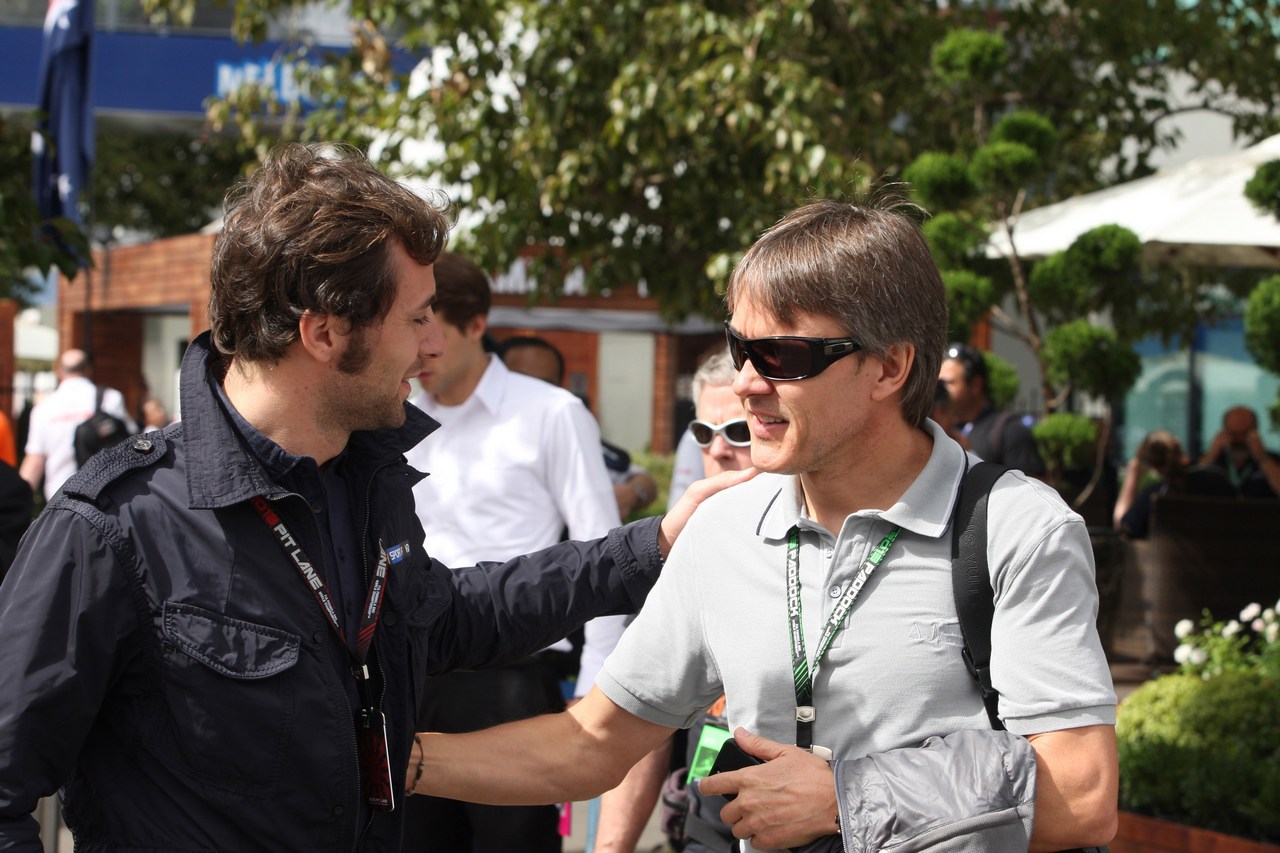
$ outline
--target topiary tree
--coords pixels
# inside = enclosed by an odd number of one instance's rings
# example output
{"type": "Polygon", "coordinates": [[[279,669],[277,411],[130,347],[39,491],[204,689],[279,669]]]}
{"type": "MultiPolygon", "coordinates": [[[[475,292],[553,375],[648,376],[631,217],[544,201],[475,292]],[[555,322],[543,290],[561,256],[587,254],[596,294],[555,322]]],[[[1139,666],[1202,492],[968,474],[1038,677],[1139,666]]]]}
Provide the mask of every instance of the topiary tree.
{"type": "Polygon", "coordinates": [[[1064,471],[1092,464],[1093,474],[1074,502],[1079,506],[1089,498],[1100,479],[1107,447],[1088,418],[1065,411],[1073,394],[1086,394],[1104,401],[1102,436],[1111,434],[1111,400],[1123,397],[1140,376],[1141,362],[1132,348],[1137,339],[1155,330],[1168,334],[1191,328],[1197,310],[1187,291],[1142,270],[1142,244],[1133,232],[1118,226],[1103,226],[1079,236],[1069,248],[1033,265],[1019,255],[1015,237],[1018,217],[1029,199],[1047,198],[1059,138],[1052,122],[1027,109],[1004,113],[1008,51],[1000,34],[956,30],[947,34],[934,50],[932,66],[944,89],[970,111],[972,145],[950,152],[932,151],[921,154],[902,173],[923,206],[937,214],[923,226],[948,291],[953,336],[965,340],[976,322],[988,316],[996,327],[1022,341],[1036,360],[1043,403],[1041,417],[1057,416],[1036,435],[1053,483],[1061,486],[1064,471]]]}
{"type": "MultiPolygon", "coordinates": [[[[1262,367],[1274,373],[1280,374],[1280,276],[1273,276],[1258,284],[1248,298],[1244,314],[1245,343],[1247,348],[1262,367]]],[[[1271,407],[1270,414],[1273,425],[1280,429],[1280,393],[1271,407]]]]}
{"type": "Polygon", "coordinates": [[[1280,159],[1262,164],[1257,170],[1252,178],[1246,183],[1244,191],[1247,199],[1251,201],[1257,209],[1265,213],[1270,213],[1280,220],[1280,159]]]}

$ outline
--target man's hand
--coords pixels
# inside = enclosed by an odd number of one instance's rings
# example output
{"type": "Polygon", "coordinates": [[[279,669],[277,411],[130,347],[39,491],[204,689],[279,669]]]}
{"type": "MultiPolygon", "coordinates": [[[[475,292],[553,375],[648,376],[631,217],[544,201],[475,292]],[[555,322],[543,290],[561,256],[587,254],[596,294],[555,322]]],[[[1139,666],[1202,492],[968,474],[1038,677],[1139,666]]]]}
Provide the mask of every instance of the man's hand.
{"type": "Polygon", "coordinates": [[[1212,464],[1218,457],[1222,453],[1230,447],[1230,438],[1224,429],[1215,435],[1208,450],[1202,456],[1199,464],[1205,465],[1212,464]]]}
{"type": "Polygon", "coordinates": [[[735,838],[752,839],[753,846],[762,849],[781,849],[806,844],[818,838],[836,834],[838,811],[833,771],[826,761],[794,746],[771,741],[738,728],[733,736],[746,752],[767,762],[761,765],[708,777],[698,782],[700,792],[706,795],[735,794],[735,798],[721,812],[721,819],[731,826],[735,838]]]}
{"type": "Polygon", "coordinates": [[[725,488],[744,482],[755,476],[759,472],[754,468],[747,468],[736,471],[727,471],[692,483],[681,498],[664,517],[660,526],[658,543],[664,558],[668,555],[675,541],[696,508],[702,501],[725,488]]]}
{"type": "Polygon", "coordinates": [[[1264,445],[1259,431],[1255,429],[1250,431],[1245,438],[1245,444],[1251,456],[1257,464],[1261,465],[1262,461],[1269,458],[1267,451],[1264,445]]]}

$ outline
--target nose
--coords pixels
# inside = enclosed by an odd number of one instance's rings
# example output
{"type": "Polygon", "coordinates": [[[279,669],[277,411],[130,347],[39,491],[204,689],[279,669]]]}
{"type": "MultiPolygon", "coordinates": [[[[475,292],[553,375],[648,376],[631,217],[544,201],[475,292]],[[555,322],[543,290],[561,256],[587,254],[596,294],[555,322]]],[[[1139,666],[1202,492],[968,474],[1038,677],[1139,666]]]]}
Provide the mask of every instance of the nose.
{"type": "Polygon", "coordinates": [[[772,389],[771,384],[755,370],[754,366],[749,359],[744,359],[742,366],[738,371],[731,386],[732,390],[740,399],[745,400],[751,397],[770,393],[772,389]]]}
{"type": "Polygon", "coordinates": [[[424,332],[420,341],[419,353],[423,360],[442,356],[447,348],[441,324],[438,317],[433,315],[430,322],[424,324],[424,332]]]}
{"type": "Polygon", "coordinates": [[[727,459],[732,457],[734,449],[725,439],[721,434],[714,435],[708,451],[712,458],[719,459],[727,459]]]}

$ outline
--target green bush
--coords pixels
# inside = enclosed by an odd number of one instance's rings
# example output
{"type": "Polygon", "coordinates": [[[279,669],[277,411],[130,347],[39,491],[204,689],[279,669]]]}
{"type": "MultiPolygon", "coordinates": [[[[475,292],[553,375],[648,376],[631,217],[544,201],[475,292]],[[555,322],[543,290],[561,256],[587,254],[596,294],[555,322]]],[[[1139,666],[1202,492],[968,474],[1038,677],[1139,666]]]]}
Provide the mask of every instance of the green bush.
{"type": "Polygon", "coordinates": [[[1189,674],[1170,674],[1144,684],[1124,701],[1117,713],[1120,773],[1120,807],[1226,833],[1280,840],[1280,722],[1280,684],[1257,673],[1226,673],[1208,680],[1189,674]]]}
{"type": "MultiPolygon", "coordinates": [[[[1248,350],[1257,360],[1260,365],[1274,373],[1280,373],[1280,276],[1272,276],[1261,282],[1254,288],[1248,299],[1244,314],[1245,343],[1248,350]]],[[[1270,418],[1273,425],[1280,429],[1280,391],[1270,408],[1270,418]]],[[[1274,163],[1280,168],[1280,160],[1274,163]]]]}
{"type": "Polygon", "coordinates": [[[1042,457],[1055,476],[1067,471],[1091,466],[1098,428],[1090,418],[1079,414],[1058,412],[1046,417],[1032,427],[1032,434],[1042,457]]]}
{"type": "Polygon", "coordinates": [[[649,505],[632,513],[624,522],[628,522],[647,517],[661,515],[666,512],[670,485],[673,473],[675,455],[671,454],[660,455],[652,453],[647,449],[643,451],[635,451],[631,453],[632,463],[646,469],[654,479],[657,486],[657,496],[649,505]]]}
{"type": "Polygon", "coordinates": [[[986,365],[988,377],[988,395],[993,405],[997,408],[1005,408],[1011,403],[1017,394],[1020,384],[1018,373],[1011,363],[1003,358],[988,351],[983,351],[983,357],[986,365]]]}
{"type": "Polygon", "coordinates": [[[1280,219],[1280,160],[1274,160],[1261,165],[1246,184],[1244,190],[1246,198],[1261,212],[1270,213],[1280,219]]]}
{"type": "Polygon", "coordinates": [[[1207,613],[1199,633],[1188,619],[1174,629],[1181,642],[1174,656],[1181,664],[1180,671],[1148,682],[1128,697],[1116,712],[1120,771],[1120,807],[1230,834],[1280,841],[1280,678],[1280,626],[1275,609],[1252,604],[1242,610],[1239,621],[1214,622],[1207,613]]]}

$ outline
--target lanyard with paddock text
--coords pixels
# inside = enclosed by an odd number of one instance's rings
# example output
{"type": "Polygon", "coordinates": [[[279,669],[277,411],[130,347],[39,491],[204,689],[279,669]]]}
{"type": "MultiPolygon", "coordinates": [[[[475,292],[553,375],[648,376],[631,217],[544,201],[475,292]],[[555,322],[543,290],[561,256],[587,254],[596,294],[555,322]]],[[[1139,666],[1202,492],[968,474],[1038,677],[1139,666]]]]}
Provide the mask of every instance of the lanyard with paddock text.
{"type": "Polygon", "coordinates": [[[850,609],[870,576],[883,559],[900,532],[900,527],[893,528],[872,551],[862,565],[857,575],[836,604],[819,637],[817,650],[810,670],[805,647],[801,609],[799,563],[799,526],[791,528],[789,533],[786,566],[787,599],[796,704],[796,745],[830,759],[830,750],[812,745],[812,734],[816,713],[813,701],[813,680],[817,675],[821,661],[846,619],[850,609]]]}
{"type": "Polygon", "coordinates": [[[351,657],[361,705],[357,721],[357,737],[364,793],[371,809],[379,811],[390,811],[394,809],[385,717],[373,700],[368,667],[366,662],[379,621],[384,596],[389,559],[379,543],[379,559],[369,586],[360,618],[354,649],[348,644],[342,624],[328,586],[293,535],[265,498],[257,496],[250,500],[255,510],[275,536],[276,540],[314,596],[332,629],[341,640],[351,657]]]}

